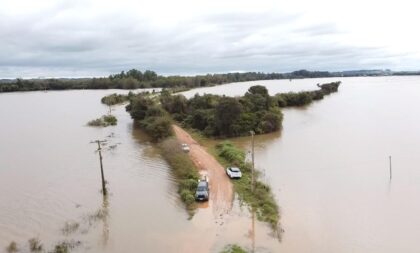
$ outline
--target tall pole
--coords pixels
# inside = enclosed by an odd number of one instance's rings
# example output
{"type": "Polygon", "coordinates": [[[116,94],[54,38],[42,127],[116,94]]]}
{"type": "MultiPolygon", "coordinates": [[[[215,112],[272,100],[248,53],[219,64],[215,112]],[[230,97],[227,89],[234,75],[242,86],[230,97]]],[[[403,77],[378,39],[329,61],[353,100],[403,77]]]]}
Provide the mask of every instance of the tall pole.
{"type": "Polygon", "coordinates": [[[96,142],[98,146],[98,150],[100,163],[101,174],[102,186],[102,192],[105,197],[107,194],[106,185],[104,175],[103,166],[101,150],[101,142],[106,142],[104,141],[97,140],[94,142],[96,142]]]}
{"type": "Polygon", "coordinates": [[[392,180],[392,159],[390,155],[389,157],[389,166],[390,180],[392,180]]]}
{"type": "Polygon", "coordinates": [[[252,138],[252,165],[251,176],[251,180],[252,192],[254,192],[255,186],[255,181],[254,172],[255,168],[254,165],[255,167],[254,160],[254,137],[255,133],[254,131],[250,131],[252,138]]]}

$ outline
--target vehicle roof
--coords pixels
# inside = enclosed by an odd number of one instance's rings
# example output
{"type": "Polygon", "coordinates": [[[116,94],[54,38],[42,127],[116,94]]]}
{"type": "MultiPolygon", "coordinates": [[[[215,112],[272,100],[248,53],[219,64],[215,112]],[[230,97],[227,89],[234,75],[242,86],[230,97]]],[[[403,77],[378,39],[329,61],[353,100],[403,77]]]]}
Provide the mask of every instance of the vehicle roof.
{"type": "Polygon", "coordinates": [[[207,188],[208,182],[206,181],[199,181],[198,186],[206,186],[207,188]]]}

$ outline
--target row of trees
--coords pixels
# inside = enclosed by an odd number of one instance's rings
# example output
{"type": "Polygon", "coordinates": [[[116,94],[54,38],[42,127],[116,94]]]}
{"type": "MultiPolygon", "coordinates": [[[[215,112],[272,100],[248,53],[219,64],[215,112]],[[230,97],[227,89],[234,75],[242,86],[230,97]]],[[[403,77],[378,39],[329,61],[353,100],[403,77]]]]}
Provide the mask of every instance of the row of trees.
{"type": "Polygon", "coordinates": [[[320,85],[318,83],[318,86],[320,89],[312,91],[293,92],[285,93],[280,93],[275,95],[274,98],[275,101],[279,107],[298,106],[302,106],[307,105],[311,103],[315,100],[320,100],[324,98],[324,96],[337,91],[339,86],[342,83],[338,81],[339,82],[333,82],[320,85]]]}
{"type": "Polygon", "coordinates": [[[87,89],[126,89],[149,88],[174,88],[178,87],[191,88],[215,85],[226,83],[235,82],[292,78],[317,77],[327,77],[332,75],[328,72],[314,72],[302,70],[284,74],[278,73],[269,73],[255,72],[239,73],[213,74],[190,76],[162,76],[151,70],[147,70],[143,72],[132,68],[131,70],[101,78],[62,79],[18,79],[14,80],[0,81],[0,92],[26,91],[45,90],[87,89]]]}

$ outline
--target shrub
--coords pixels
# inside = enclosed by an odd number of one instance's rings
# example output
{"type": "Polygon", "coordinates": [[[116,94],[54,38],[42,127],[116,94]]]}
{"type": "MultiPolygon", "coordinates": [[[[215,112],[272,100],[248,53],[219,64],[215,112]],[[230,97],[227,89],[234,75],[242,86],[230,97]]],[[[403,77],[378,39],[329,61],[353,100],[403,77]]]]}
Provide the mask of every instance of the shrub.
{"type": "Polygon", "coordinates": [[[111,115],[104,115],[103,117],[103,121],[108,125],[116,125],[117,123],[117,118],[115,116],[111,115]]]}
{"type": "Polygon", "coordinates": [[[108,95],[102,98],[101,101],[102,103],[107,105],[109,106],[118,104],[122,103],[127,102],[130,96],[130,92],[129,95],[125,95],[119,94],[113,93],[115,94],[108,95]]]}
{"type": "Polygon", "coordinates": [[[158,141],[170,136],[173,135],[172,124],[169,118],[165,116],[166,117],[150,117],[140,122],[140,124],[148,134],[152,137],[154,141],[158,141]]]}
{"type": "Polygon", "coordinates": [[[111,115],[105,115],[100,118],[92,120],[87,123],[88,126],[101,127],[113,126],[117,124],[117,119],[115,116],[111,115]]]}
{"type": "Polygon", "coordinates": [[[31,252],[37,252],[42,251],[43,247],[43,246],[38,238],[32,238],[28,241],[29,243],[29,248],[31,252]]]}
{"type": "Polygon", "coordinates": [[[13,253],[18,251],[17,244],[17,243],[13,241],[6,247],[6,251],[9,253],[13,253]]]}
{"type": "Polygon", "coordinates": [[[229,245],[224,248],[224,250],[220,253],[246,253],[248,252],[244,250],[244,249],[237,245],[229,245]]]}
{"type": "Polygon", "coordinates": [[[239,166],[243,164],[245,159],[245,153],[241,150],[236,148],[232,143],[228,141],[225,141],[215,146],[218,152],[218,155],[225,159],[227,161],[236,165],[237,166],[239,166]]]}

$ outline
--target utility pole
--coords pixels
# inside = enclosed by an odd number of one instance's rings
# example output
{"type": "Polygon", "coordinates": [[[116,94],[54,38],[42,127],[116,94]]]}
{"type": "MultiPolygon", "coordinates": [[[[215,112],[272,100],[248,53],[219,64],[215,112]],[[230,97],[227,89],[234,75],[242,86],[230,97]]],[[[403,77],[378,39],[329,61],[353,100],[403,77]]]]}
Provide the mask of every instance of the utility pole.
{"type": "Polygon", "coordinates": [[[390,180],[392,180],[392,158],[393,157],[389,156],[389,166],[390,180]]]}
{"type": "Polygon", "coordinates": [[[105,197],[107,194],[107,192],[105,180],[103,168],[102,156],[101,149],[101,143],[105,143],[107,141],[105,140],[96,140],[91,143],[97,142],[98,148],[97,150],[99,154],[100,166],[101,172],[102,188],[102,192],[105,197]]]}
{"type": "Polygon", "coordinates": [[[252,192],[254,192],[255,186],[255,181],[254,172],[255,168],[254,165],[255,167],[254,160],[254,137],[255,133],[254,131],[250,131],[250,133],[252,137],[252,149],[251,153],[252,157],[252,165],[251,176],[251,180],[252,192]]]}

